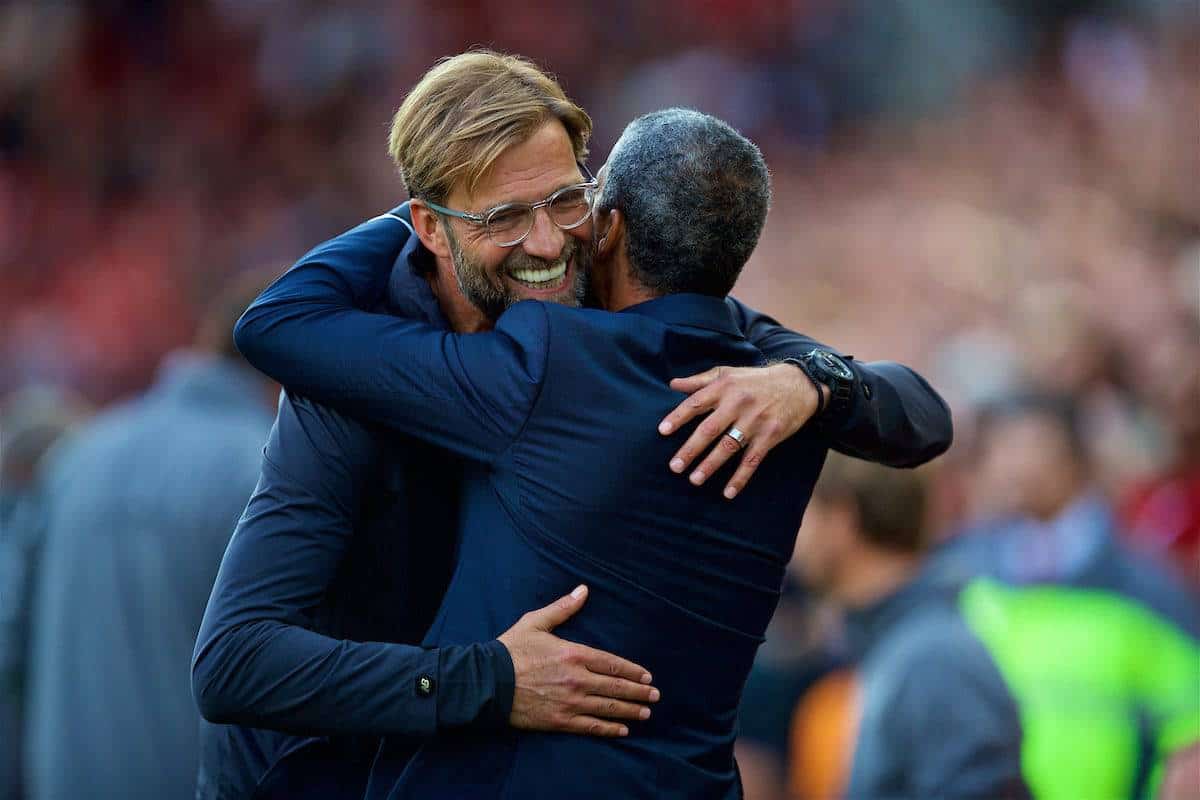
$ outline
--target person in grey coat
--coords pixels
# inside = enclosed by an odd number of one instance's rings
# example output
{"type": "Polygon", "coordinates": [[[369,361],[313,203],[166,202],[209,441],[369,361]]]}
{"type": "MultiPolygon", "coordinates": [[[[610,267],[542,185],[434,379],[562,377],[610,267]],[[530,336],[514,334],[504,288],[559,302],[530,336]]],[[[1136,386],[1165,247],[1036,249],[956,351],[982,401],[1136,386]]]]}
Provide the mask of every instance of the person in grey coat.
{"type": "Polygon", "coordinates": [[[42,554],[34,590],[26,704],[25,773],[30,800],[184,798],[193,795],[198,763],[199,716],[190,694],[189,667],[193,644],[222,555],[259,474],[262,447],[272,422],[272,386],[239,360],[230,333],[238,312],[263,282],[223,296],[203,327],[195,349],[167,357],[152,388],[143,396],[102,413],[48,457],[40,479],[45,513],[42,554]]]}
{"type": "Polygon", "coordinates": [[[858,724],[844,796],[849,800],[909,800],[916,798],[1006,800],[1032,797],[1022,775],[1021,754],[1022,733],[1017,704],[988,650],[965,623],[957,602],[960,587],[926,562],[923,529],[925,494],[921,476],[831,454],[818,482],[796,545],[795,562],[805,579],[846,611],[847,635],[857,663],[858,724]]]}

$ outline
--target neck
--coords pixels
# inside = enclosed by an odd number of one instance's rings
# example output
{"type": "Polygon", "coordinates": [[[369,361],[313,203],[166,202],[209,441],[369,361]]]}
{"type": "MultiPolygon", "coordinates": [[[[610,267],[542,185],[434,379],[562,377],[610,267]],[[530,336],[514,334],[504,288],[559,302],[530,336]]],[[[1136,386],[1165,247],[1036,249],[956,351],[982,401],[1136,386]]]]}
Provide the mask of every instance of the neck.
{"type": "Polygon", "coordinates": [[[864,608],[893,593],[912,579],[919,570],[920,560],[919,556],[876,552],[856,554],[852,567],[844,573],[833,591],[836,600],[847,608],[858,609],[864,608]]]}
{"type": "Polygon", "coordinates": [[[640,284],[633,276],[632,267],[622,253],[604,271],[605,279],[596,281],[597,299],[605,310],[616,312],[649,300],[655,299],[658,295],[640,284]]]}

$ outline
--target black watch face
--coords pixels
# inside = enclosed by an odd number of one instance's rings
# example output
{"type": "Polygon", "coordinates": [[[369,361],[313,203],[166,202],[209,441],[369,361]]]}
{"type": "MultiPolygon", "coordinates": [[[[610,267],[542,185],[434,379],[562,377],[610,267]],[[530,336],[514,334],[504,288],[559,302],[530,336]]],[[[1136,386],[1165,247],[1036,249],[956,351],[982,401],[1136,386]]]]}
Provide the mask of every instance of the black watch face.
{"type": "Polygon", "coordinates": [[[844,381],[854,381],[854,374],[850,369],[843,359],[831,353],[823,351],[818,351],[817,357],[824,368],[830,373],[837,378],[844,381]]]}

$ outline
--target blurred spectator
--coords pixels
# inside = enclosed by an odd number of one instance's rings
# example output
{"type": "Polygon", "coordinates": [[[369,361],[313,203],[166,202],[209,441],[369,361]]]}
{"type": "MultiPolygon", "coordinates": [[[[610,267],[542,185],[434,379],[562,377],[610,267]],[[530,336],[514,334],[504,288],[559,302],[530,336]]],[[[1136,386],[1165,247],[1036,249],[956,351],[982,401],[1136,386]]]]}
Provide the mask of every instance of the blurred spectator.
{"type": "Polygon", "coordinates": [[[856,731],[848,781],[838,794],[853,798],[914,797],[965,798],[1016,798],[1029,796],[1021,774],[1021,727],[1017,706],[989,652],[964,623],[956,604],[957,586],[942,583],[936,573],[924,569],[926,496],[920,476],[831,455],[818,483],[797,542],[797,559],[809,582],[847,609],[852,648],[860,659],[856,731]]]}
{"type": "MultiPolygon", "coordinates": [[[[1183,321],[1175,335],[1165,338],[1152,354],[1151,362],[1153,381],[1150,394],[1167,430],[1170,454],[1159,473],[1137,480],[1128,490],[1122,512],[1134,545],[1157,556],[1164,562],[1179,566],[1196,590],[1200,592],[1200,405],[1200,324],[1183,321]]],[[[1197,267],[1200,267],[1200,252],[1196,252],[1197,267]]],[[[1200,303],[1199,287],[1194,293],[1200,303]]]]}
{"type": "Polygon", "coordinates": [[[37,468],[46,452],[66,433],[90,413],[87,404],[70,393],[50,387],[35,386],[13,393],[0,406],[0,599],[0,705],[0,740],[7,744],[0,752],[0,800],[12,800],[23,796],[20,758],[24,691],[29,633],[29,609],[33,567],[38,556],[41,502],[34,489],[37,468]]]}
{"type": "Polygon", "coordinates": [[[42,490],[46,502],[44,543],[33,612],[26,727],[26,778],[31,799],[192,797],[197,773],[199,718],[190,694],[189,661],[200,621],[224,548],[259,474],[261,449],[271,422],[270,385],[241,362],[232,344],[232,328],[237,316],[266,281],[253,280],[220,297],[203,321],[194,351],[176,353],[166,360],[156,383],[145,396],[101,414],[50,458],[43,471],[42,490]]]}
{"type": "Polygon", "coordinates": [[[953,575],[984,575],[1033,588],[1015,590],[986,582],[972,582],[963,595],[963,609],[972,630],[984,640],[1021,707],[1026,743],[1023,755],[1026,777],[1039,800],[1072,800],[1078,797],[1141,797],[1158,778],[1163,761],[1177,748],[1200,737],[1200,602],[1165,566],[1134,550],[1119,537],[1114,512],[1093,479],[1080,406],[1067,395],[1028,393],[1001,399],[985,407],[977,425],[974,525],[942,547],[934,561],[953,575]]]}
{"type": "Polygon", "coordinates": [[[1155,797],[1165,764],[1179,751],[1200,740],[1200,642],[1139,604],[1117,594],[1051,584],[1023,587],[1006,586],[988,578],[971,582],[960,596],[960,608],[972,631],[986,644],[1020,707],[1023,733],[1022,768],[1033,794],[1040,800],[1155,797]]]}
{"type": "Polygon", "coordinates": [[[1078,405],[1068,396],[1025,393],[991,404],[982,413],[977,433],[978,469],[974,485],[976,524],[942,548],[938,558],[969,575],[989,575],[1017,583],[1054,582],[1114,592],[1138,602],[1193,635],[1200,635],[1200,601],[1166,567],[1131,549],[1118,534],[1114,510],[1093,482],[1078,405]]]}

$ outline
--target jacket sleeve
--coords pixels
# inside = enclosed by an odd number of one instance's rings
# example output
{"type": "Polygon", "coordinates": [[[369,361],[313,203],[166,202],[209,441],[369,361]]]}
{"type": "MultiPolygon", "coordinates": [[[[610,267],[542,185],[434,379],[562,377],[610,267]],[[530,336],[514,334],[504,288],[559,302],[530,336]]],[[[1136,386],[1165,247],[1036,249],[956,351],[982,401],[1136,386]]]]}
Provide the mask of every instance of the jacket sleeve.
{"type": "Polygon", "coordinates": [[[192,690],[203,717],[215,723],[235,723],[304,735],[429,735],[442,728],[471,724],[506,725],[512,704],[513,666],[506,650],[500,642],[429,649],[399,644],[339,640],[313,632],[313,616],[345,555],[362,492],[371,489],[378,447],[368,428],[303,398],[285,395],[265,451],[261,478],[226,550],[201,626],[192,663],[192,690]]]}
{"type": "Polygon", "coordinates": [[[291,390],[356,417],[384,425],[470,459],[488,463],[507,448],[523,426],[540,391],[548,350],[548,318],[539,302],[521,302],[504,314],[493,332],[468,335],[449,334],[423,322],[363,311],[383,293],[400,242],[409,233],[398,218],[384,216],[354,228],[308,254],[257,298],[235,326],[236,345],[250,363],[291,390]]]}
{"type": "MultiPolygon", "coordinates": [[[[945,452],[952,442],[953,430],[949,407],[936,391],[915,371],[900,364],[886,361],[862,362],[844,356],[857,377],[846,418],[826,431],[830,447],[844,454],[894,467],[916,467],[945,452]]],[[[730,297],[728,303],[743,334],[770,359],[799,357],[815,348],[837,350],[784,327],[771,318],[730,297]]]]}

